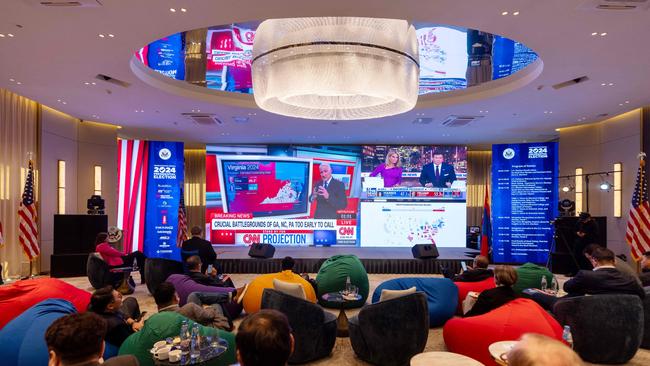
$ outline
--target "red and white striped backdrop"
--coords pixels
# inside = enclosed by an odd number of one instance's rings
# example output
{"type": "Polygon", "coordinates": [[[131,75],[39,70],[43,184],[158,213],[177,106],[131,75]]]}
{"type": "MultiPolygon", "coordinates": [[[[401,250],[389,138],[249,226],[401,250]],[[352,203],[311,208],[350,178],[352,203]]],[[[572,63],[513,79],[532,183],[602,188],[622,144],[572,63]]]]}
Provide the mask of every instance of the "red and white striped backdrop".
{"type": "Polygon", "coordinates": [[[148,166],[149,159],[148,154],[148,142],[139,140],[118,140],[118,207],[117,226],[123,229],[124,233],[123,243],[125,252],[143,251],[144,231],[148,166]]]}

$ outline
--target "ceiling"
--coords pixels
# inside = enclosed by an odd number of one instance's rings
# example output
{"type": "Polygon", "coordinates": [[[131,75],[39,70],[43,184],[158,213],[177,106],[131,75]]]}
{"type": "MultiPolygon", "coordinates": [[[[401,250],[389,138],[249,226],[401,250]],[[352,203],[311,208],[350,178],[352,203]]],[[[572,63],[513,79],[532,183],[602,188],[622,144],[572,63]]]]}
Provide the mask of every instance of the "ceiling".
{"type": "Polygon", "coordinates": [[[76,0],[93,6],[69,7],[46,7],[38,0],[3,0],[0,4],[0,49],[0,86],[81,119],[121,125],[120,135],[126,137],[185,141],[191,144],[212,143],[279,143],[342,144],[375,143],[488,145],[495,142],[546,141],[556,137],[556,128],[596,122],[617,114],[650,104],[650,48],[646,47],[646,35],[650,33],[650,0],[629,1],[642,6],[634,10],[596,10],[597,3],[619,3],[611,0],[440,0],[436,1],[332,0],[324,2],[277,0],[241,0],[237,2],[202,0],[76,0]],[[168,92],[152,86],[175,81],[145,73],[131,62],[135,50],[163,36],[190,29],[261,19],[306,16],[361,16],[405,19],[473,28],[504,36],[524,43],[539,54],[541,61],[514,75],[467,90],[421,97],[414,111],[386,118],[356,121],[314,121],[274,115],[257,108],[251,95],[187,89],[180,92],[168,92]],[[216,115],[222,124],[204,126],[196,124],[181,115],[199,109],[216,115]],[[454,128],[440,125],[450,115],[484,116],[468,125],[454,128]],[[558,89],[551,86],[587,75],[589,80],[558,89]],[[94,77],[103,74],[128,83],[126,88],[94,77]],[[415,118],[433,118],[430,124],[413,124],[415,118]],[[242,117],[249,121],[237,123],[233,117],[242,117]],[[187,12],[169,11],[183,7],[187,12]]]}

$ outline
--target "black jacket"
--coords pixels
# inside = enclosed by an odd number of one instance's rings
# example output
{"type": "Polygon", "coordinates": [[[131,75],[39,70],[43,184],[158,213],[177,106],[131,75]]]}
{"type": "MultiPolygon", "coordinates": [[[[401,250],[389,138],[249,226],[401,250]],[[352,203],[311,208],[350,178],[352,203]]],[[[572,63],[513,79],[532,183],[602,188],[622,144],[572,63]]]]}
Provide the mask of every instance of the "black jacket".
{"type": "Polygon", "coordinates": [[[456,282],[478,282],[490,278],[494,276],[494,272],[490,269],[476,268],[465,271],[463,273],[453,276],[452,280],[456,282]]]}
{"type": "Polygon", "coordinates": [[[510,286],[500,286],[495,288],[486,290],[481,292],[474,306],[463,317],[468,317],[475,316],[484,314],[501,306],[517,298],[518,296],[510,286]]]}
{"type": "MultiPolygon", "coordinates": [[[[199,237],[193,237],[183,242],[182,247],[182,251],[197,251],[202,263],[201,271],[205,273],[208,265],[211,264],[216,265],[216,260],[217,256],[210,242],[199,237]]],[[[187,260],[186,256],[182,252],[183,261],[187,260]]]]}
{"type": "Polygon", "coordinates": [[[645,298],[645,293],[643,289],[635,279],[629,275],[625,274],[614,268],[602,268],[597,270],[582,270],[578,272],[576,276],[567,281],[564,285],[564,291],[570,296],[605,294],[630,294],[639,296],[641,298],[645,298]]]}
{"type": "Polygon", "coordinates": [[[188,272],[187,275],[194,281],[200,284],[208,286],[225,287],[233,287],[228,285],[219,279],[199,272],[188,272]]]}
{"type": "MultiPolygon", "coordinates": [[[[337,211],[344,209],[347,205],[347,198],[343,182],[332,178],[327,188],[330,197],[326,200],[323,196],[317,195],[316,202],[317,206],[314,215],[315,219],[337,219],[337,211]]],[[[317,191],[318,187],[323,186],[325,183],[321,180],[314,186],[313,195],[317,191]]]]}

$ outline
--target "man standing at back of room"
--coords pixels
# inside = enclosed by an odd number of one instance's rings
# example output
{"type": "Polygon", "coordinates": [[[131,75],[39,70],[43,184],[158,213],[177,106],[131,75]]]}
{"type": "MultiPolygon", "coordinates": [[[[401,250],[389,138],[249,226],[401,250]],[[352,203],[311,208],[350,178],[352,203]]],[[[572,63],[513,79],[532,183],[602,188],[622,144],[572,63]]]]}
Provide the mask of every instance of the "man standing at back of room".
{"type": "MultiPolygon", "coordinates": [[[[208,265],[211,264],[220,272],[216,260],[217,256],[210,242],[201,238],[202,230],[200,226],[193,226],[191,229],[191,238],[183,242],[181,249],[185,252],[196,252],[197,250],[202,263],[201,272],[205,273],[208,265]]],[[[184,261],[188,256],[183,258],[184,261]]]]}
{"type": "Polygon", "coordinates": [[[419,179],[420,184],[425,187],[442,188],[450,188],[456,179],[454,166],[444,162],[444,154],[440,151],[435,151],[433,154],[432,162],[423,166],[419,179]]]}
{"type": "Polygon", "coordinates": [[[317,182],[314,187],[313,192],[310,198],[310,202],[316,202],[317,206],[314,216],[315,219],[336,219],[338,210],[344,209],[347,205],[347,200],[344,183],[338,180],[332,178],[332,169],[329,163],[321,163],[319,169],[321,180],[317,182]]]}

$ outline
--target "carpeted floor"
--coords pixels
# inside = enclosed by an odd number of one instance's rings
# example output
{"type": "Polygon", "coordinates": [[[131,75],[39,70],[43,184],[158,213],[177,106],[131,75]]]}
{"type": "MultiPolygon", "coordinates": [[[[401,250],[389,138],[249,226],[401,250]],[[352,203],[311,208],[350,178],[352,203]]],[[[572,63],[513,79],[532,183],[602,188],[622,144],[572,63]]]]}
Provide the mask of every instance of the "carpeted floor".
{"type": "MultiPolygon", "coordinates": [[[[305,365],[330,365],[335,364],[339,366],[367,365],[369,364],[357,358],[351,346],[349,338],[337,338],[332,354],[328,357],[305,365]]],[[[153,297],[149,294],[145,285],[138,285],[135,292],[132,296],[137,298],[142,310],[152,314],[156,312],[156,306],[153,297]]],[[[446,351],[446,349],[442,335],[442,327],[430,329],[427,343],[425,348],[425,352],[432,351],[446,351]]],[[[370,294],[372,294],[376,287],[381,283],[387,280],[398,277],[429,277],[432,275],[402,274],[369,274],[370,286],[370,294]]],[[[641,366],[650,365],[650,350],[641,349],[627,365],[636,366],[641,366]]],[[[77,277],[75,278],[67,278],[63,280],[79,288],[92,292],[93,290],[86,277],[77,277]]],[[[251,281],[258,274],[232,274],[231,277],[236,285],[240,286],[251,281]]],[[[351,309],[346,311],[348,318],[358,313],[359,309],[351,309]]],[[[338,315],[338,309],[325,309],[336,315],[338,315]]],[[[134,279],[139,283],[138,273],[134,273],[134,279]]],[[[559,277],[560,286],[567,279],[559,277]]],[[[234,322],[236,326],[241,322],[242,316],[234,322]]],[[[311,278],[315,275],[310,274],[311,278]]]]}

